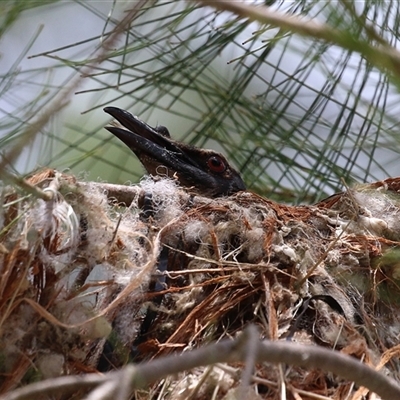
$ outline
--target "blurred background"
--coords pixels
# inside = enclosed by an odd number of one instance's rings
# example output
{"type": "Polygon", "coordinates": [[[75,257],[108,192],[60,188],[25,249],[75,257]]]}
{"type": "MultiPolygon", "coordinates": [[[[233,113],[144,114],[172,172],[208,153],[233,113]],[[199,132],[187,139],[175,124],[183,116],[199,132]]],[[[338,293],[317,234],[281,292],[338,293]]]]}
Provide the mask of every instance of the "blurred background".
{"type": "Polygon", "coordinates": [[[165,125],[173,137],[195,145],[220,151],[240,170],[249,189],[276,200],[293,204],[314,202],[357,182],[369,182],[399,175],[400,78],[394,73],[365,60],[360,54],[371,46],[398,47],[400,13],[398,1],[323,2],[317,1],[245,1],[246,5],[269,6],[270,10],[303,18],[305,24],[311,19],[338,30],[361,50],[351,52],[326,40],[301,36],[281,28],[256,22],[191,1],[33,1],[1,0],[0,5],[0,153],[8,171],[23,176],[44,165],[72,173],[83,179],[116,183],[138,182],[145,172],[132,152],[103,128],[111,119],[101,109],[110,105],[126,109],[151,125],[165,125]],[[36,128],[35,121],[47,111],[51,116],[45,125],[36,128]],[[10,152],[20,146],[22,150],[8,160],[10,152]],[[63,107],[56,106],[60,98],[67,104],[63,107]]]}

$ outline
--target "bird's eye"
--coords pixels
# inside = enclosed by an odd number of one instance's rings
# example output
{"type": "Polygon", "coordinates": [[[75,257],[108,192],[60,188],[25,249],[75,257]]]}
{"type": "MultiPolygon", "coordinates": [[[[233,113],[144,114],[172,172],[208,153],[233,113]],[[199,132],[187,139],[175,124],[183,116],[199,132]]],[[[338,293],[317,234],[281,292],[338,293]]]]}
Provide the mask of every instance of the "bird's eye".
{"type": "Polygon", "coordinates": [[[213,172],[220,173],[224,172],[226,169],[226,165],[224,161],[218,156],[212,156],[208,159],[207,164],[208,168],[213,172]]]}

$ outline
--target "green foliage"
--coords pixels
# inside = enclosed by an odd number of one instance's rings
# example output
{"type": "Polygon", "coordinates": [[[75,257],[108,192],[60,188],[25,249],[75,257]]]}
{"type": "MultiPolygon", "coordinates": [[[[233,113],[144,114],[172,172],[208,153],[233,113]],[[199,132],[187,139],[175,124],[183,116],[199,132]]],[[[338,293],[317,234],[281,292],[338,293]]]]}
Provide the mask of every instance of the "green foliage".
{"type": "Polygon", "coordinates": [[[0,3],[0,38],[15,21],[17,21],[22,12],[30,9],[39,7],[44,6],[48,6],[53,3],[55,3],[60,0],[47,0],[43,1],[31,0],[2,0],[0,3]]]}
{"type": "MultiPolygon", "coordinates": [[[[110,105],[125,108],[152,125],[166,125],[174,137],[199,146],[221,150],[241,171],[249,188],[263,195],[292,203],[313,202],[341,189],[341,185],[382,179],[395,173],[399,150],[397,127],[400,121],[398,102],[398,80],[395,61],[397,56],[390,53],[398,40],[400,15],[398,1],[368,1],[362,2],[319,2],[315,1],[269,2],[274,11],[303,17],[304,27],[291,31],[286,25],[278,27],[250,21],[241,16],[193,3],[173,1],[134,3],[108,3],[109,13],[90,2],[77,2],[74,6],[105,22],[102,31],[58,49],[49,49],[40,56],[51,60],[53,69],[63,69],[74,75],[79,74],[83,66],[92,66],[84,78],[85,89],[71,100],[76,104],[83,96],[88,103],[78,110],[88,112],[88,120],[74,118],[57,132],[48,126],[40,131],[46,140],[40,157],[41,163],[59,168],[70,167],[77,173],[89,169],[93,180],[97,175],[114,182],[139,179],[143,172],[127,148],[116,154],[117,141],[101,129],[106,122],[101,108],[110,105]],[[123,16],[122,7],[139,7],[127,26],[123,26],[118,41],[107,47],[108,40],[120,29],[123,16]],[[306,27],[309,20],[326,24],[327,29],[316,34],[306,27]],[[102,60],[99,64],[98,52],[103,50],[102,60]]],[[[42,69],[41,90],[30,104],[19,103],[16,119],[9,115],[0,120],[0,128],[5,134],[2,144],[8,143],[44,103],[51,103],[54,94],[72,78],[57,82],[42,69]]],[[[10,88],[25,75],[31,79],[36,70],[14,71],[4,76],[10,88]]]]}

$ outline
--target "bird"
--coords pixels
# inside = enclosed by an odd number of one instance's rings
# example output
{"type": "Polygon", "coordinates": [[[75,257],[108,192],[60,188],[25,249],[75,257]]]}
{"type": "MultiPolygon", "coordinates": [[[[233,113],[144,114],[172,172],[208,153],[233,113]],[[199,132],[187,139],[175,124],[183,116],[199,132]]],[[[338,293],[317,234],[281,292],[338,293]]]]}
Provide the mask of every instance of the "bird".
{"type": "Polygon", "coordinates": [[[116,107],[105,107],[104,111],[118,121],[121,126],[107,126],[106,129],[118,138],[134,152],[149,174],[156,176],[163,175],[177,179],[180,185],[192,193],[206,197],[214,198],[224,196],[228,196],[247,189],[241,177],[240,173],[231,166],[223,155],[215,151],[192,146],[172,139],[168,129],[163,126],[152,127],[127,111],[116,107]]]}

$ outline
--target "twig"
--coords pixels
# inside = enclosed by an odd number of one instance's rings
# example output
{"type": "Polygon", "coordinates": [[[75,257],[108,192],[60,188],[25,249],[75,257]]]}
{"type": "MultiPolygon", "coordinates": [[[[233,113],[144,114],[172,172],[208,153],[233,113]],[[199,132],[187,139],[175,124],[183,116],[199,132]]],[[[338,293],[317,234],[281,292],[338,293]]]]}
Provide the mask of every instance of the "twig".
{"type": "Polygon", "coordinates": [[[374,65],[384,71],[389,70],[392,74],[398,78],[400,77],[400,52],[391,46],[382,44],[372,45],[367,41],[356,38],[346,31],[341,31],[326,24],[317,22],[306,18],[282,13],[265,6],[257,6],[238,1],[214,0],[216,1],[204,0],[195,0],[204,5],[210,6],[220,10],[230,11],[241,17],[247,18],[265,24],[269,24],[300,35],[306,37],[323,40],[327,43],[335,44],[345,49],[359,53],[366,59],[374,65]]]}
{"type": "Polygon", "coordinates": [[[7,170],[3,169],[1,172],[1,176],[5,181],[20,187],[22,189],[27,193],[32,195],[37,198],[39,198],[45,201],[53,200],[53,192],[48,191],[44,191],[26,181],[24,178],[16,176],[8,172],[7,170]]]}
{"type": "Polygon", "coordinates": [[[251,346],[255,346],[256,352],[255,362],[283,363],[308,368],[317,368],[328,372],[332,372],[348,380],[365,387],[379,395],[384,400],[400,399],[400,387],[394,380],[371,368],[350,356],[318,346],[303,345],[284,341],[254,341],[253,328],[247,328],[241,336],[233,341],[228,339],[191,351],[178,355],[171,355],[141,364],[135,365],[129,365],[117,372],[111,372],[103,375],[89,374],[82,376],[69,376],[46,380],[32,384],[2,396],[0,400],[28,400],[40,395],[46,395],[68,393],[81,389],[90,389],[103,385],[108,381],[115,381],[115,390],[118,391],[120,379],[124,378],[125,382],[129,382],[131,390],[143,388],[165,377],[198,367],[218,363],[245,361],[248,357],[248,341],[252,341],[251,346]]]}
{"type": "Polygon", "coordinates": [[[127,207],[129,207],[133,201],[143,194],[143,189],[139,186],[130,186],[113,184],[98,182],[78,182],[77,186],[81,188],[85,191],[89,190],[90,186],[98,187],[106,192],[108,199],[115,199],[119,203],[123,203],[127,207]]]}

